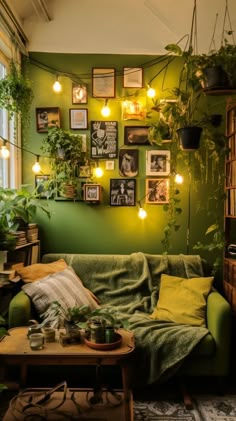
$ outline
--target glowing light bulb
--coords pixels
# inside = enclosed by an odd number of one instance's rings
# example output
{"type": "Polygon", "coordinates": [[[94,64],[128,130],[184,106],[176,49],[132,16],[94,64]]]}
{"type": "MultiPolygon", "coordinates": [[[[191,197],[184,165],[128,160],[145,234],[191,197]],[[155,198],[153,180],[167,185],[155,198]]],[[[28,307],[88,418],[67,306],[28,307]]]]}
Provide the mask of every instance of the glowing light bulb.
{"type": "Polygon", "coordinates": [[[175,182],[178,184],[182,184],[183,182],[183,176],[179,175],[181,174],[176,174],[175,177],[175,182]]]}
{"type": "Polygon", "coordinates": [[[138,215],[140,219],[145,219],[147,217],[147,213],[141,206],[139,209],[138,215]]]}
{"type": "Polygon", "coordinates": [[[100,167],[96,167],[94,171],[94,173],[95,177],[99,178],[103,176],[103,171],[100,167]]]}
{"type": "Polygon", "coordinates": [[[147,96],[150,98],[154,98],[156,94],[156,92],[154,88],[151,88],[149,85],[147,92],[147,96]]]}
{"type": "Polygon", "coordinates": [[[111,111],[108,105],[107,106],[107,101],[106,101],[102,109],[101,108],[101,113],[103,117],[109,117],[111,112],[111,111]]]}
{"type": "Polygon", "coordinates": [[[61,92],[62,88],[62,86],[60,82],[58,81],[58,77],[53,85],[53,88],[54,92],[58,93],[61,92]]]}
{"type": "Polygon", "coordinates": [[[9,158],[10,154],[10,153],[6,146],[4,145],[1,147],[0,154],[3,159],[5,159],[9,158]]]}
{"type": "Polygon", "coordinates": [[[39,159],[37,156],[37,159],[33,166],[32,167],[32,171],[36,174],[37,174],[41,171],[41,167],[39,163],[39,159]]]}

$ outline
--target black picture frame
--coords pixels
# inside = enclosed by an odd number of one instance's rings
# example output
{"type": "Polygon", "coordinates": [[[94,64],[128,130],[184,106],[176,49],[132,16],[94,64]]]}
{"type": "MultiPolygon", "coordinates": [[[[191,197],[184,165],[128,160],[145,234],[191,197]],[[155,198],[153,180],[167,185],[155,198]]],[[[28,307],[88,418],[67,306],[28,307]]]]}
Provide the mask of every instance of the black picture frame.
{"type": "Polygon", "coordinates": [[[129,178],[127,179],[110,179],[110,206],[135,206],[136,204],[136,179],[133,179],[129,178]]]}
{"type": "Polygon", "coordinates": [[[36,108],[36,128],[38,133],[44,133],[48,132],[48,129],[52,127],[56,127],[60,128],[60,108],[58,107],[43,107],[39,108],[40,107],[36,108]]]}
{"type": "Polygon", "coordinates": [[[125,126],[124,129],[124,144],[127,145],[135,145],[139,146],[146,145],[150,145],[149,136],[149,126],[125,126]]]}
{"type": "Polygon", "coordinates": [[[91,151],[91,159],[113,159],[118,157],[118,121],[90,121],[91,151]]]}
{"type": "Polygon", "coordinates": [[[119,150],[119,175],[122,177],[135,177],[138,175],[139,153],[138,149],[123,149],[123,148],[119,150]]]}

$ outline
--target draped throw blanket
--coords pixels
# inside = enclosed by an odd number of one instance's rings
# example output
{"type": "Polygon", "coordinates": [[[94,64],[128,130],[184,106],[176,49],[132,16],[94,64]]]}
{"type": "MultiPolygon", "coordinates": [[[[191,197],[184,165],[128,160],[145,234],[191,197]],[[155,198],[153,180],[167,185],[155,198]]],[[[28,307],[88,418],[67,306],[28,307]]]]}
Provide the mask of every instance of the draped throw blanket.
{"type": "Polygon", "coordinates": [[[165,380],[176,372],[184,360],[208,332],[207,328],[182,325],[170,322],[152,320],[150,316],[157,302],[161,275],[163,273],[187,278],[204,276],[201,260],[200,256],[172,255],[152,255],[139,252],[128,255],[73,255],[57,254],[58,258],[62,257],[72,266],[87,288],[91,289],[98,298],[103,306],[109,306],[117,311],[121,319],[129,321],[129,329],[135,333],[136,350],[134,359],[135,375],[133,382],[135,386],[143,385],[165,380]]]}

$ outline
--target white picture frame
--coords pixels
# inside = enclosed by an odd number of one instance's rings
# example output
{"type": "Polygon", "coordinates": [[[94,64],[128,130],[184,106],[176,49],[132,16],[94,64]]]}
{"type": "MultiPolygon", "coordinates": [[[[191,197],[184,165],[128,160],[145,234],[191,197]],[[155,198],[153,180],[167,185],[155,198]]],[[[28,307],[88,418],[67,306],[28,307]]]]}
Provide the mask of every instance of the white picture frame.
{"type": "Polygon", "coordinates": [[[149,176],[168,176],[170,173],[170,151],[168,150],[150,150],[146,151],[146,175],[149,176]]]}

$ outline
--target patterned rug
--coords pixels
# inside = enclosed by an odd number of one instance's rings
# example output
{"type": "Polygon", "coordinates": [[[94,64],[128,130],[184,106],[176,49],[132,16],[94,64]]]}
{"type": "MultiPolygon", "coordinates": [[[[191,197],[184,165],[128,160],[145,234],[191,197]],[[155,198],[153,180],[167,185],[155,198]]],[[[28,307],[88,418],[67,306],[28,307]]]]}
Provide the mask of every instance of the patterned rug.
{"type": "Polygon", "coordinates": [[[193,398],[193,410],[187,410],[184,406],[183,402],[179,400],[142,401],[135,400],[134,405],[134,421],[236,421],[236,395],[215,396],[198,395],[193,398]]]}

